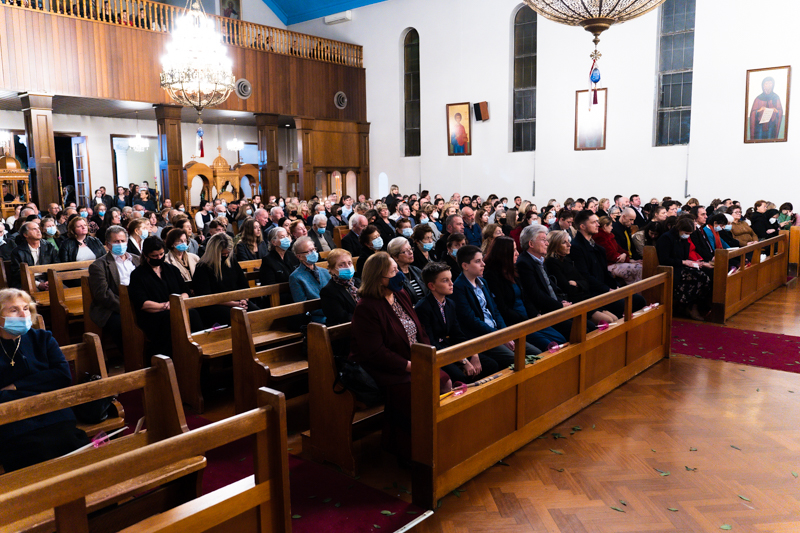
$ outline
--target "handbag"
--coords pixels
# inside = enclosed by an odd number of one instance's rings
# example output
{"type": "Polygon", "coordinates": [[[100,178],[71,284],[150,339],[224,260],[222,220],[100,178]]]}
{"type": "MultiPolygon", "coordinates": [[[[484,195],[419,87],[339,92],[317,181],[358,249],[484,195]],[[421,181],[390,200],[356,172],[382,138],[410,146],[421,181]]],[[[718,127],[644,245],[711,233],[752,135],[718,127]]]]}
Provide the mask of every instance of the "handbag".
{"type": "MultiPolygon", "coordinates": [[[[85,424],[97,424],[107,419],[109,415],[109,410],[115,397],[112,396],[98,399],[85,403],[71,407],[74,414],[79,421],[85,424]]],[[[82,383],[94,381],[102,379],[100,375],[89,375],[87,372],[82,383]]]]}
{"type": "Polygon", "coordinates": [[[342,395],[345,391],[349,391],[354,395],[355,399],[369,407],[377,405],[383,402],[383,396],[381,391],[374,379],[357,363],[340,357],[336,357],[337,375],[333,385],[333,393],[342,395]],[[337,385],[341,385],[341,389],[337,391],[337,385]]]}

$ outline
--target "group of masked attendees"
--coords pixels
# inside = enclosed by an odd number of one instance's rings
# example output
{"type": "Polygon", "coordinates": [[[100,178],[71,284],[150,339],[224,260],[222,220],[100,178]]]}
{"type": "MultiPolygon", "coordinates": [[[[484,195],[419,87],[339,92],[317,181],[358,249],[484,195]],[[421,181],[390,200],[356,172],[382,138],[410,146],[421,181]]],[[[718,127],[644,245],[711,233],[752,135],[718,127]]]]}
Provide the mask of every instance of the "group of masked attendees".
{"type": "MultiPolygon", "coordinates": [[[[678,311],[701,321],[709,311],[714,249],[744,246],[773,236],[799,221],[789,203],[779,207],[761,200],[744,213],[738,201],[714,200],[705,208],[692,198],[685,204],[670,198],[643,203],[639,196],[566,200],[563,207],[554,199],[542,208],[521,199],[452,195],[449,199],[424,192],[403,196],[395,185],[382,200],[332,196],[307,200],[278,197],[204,201],[192,215],[182,203],[172,204],[147,186],[132,186],[111,197],[101,187],[89,205],[49,205],[44,213],[34,204],[25,204],[0,227],[0,256],[10,262],[10,286],[20,288],[20,264],[39,265],[90,260],[91,317],[113,343],[122,338],[119,287],[127,286],[139,327],[161,353],[171,353],[170,294],[201,297],[250,287],[239,262],[260,260],[260,284],[288,283],[291,291],[281,295],[281,304],[319,299],[322,307],[305,318],[329,326],[352,322],[350,360],[360,363],[386,395],[385,445],[403,458],[409,451],[411,345],[419,342],[443,349],[641,281],[644,246],[655,245],[660,264],[674,267],[674,300],[678,311]],[[338,225],[349,229],[337,248],[333,232],[338,225]]],[[[28,293],[15,289],[0,290],[0,401],[8,401],[69,385],[71,375],[50,332],[30,329],[36,306],[28,293]]],[[[0,428],[0,462],[7,471],[61,455],[85,442],[68,409],[0,428]]],[[[444,367],[440,373],[441,392],[488,377],[514,363],[514,341],[486,350],[444,367]]],[[[188,312],[192,332],[229,324],[231,308],[258,309],[262,301],[234,300],[188,312]]],[[[573,324],[567,320],[527,336],[524,352],[534,356],[569,339],[573,324]]],[[[624,299],[594,308],[586,317],[587,331],[624,319],[624,299]]],[[[633,312],[643,309],[647,302],[637,293],[633,298],[633,312]]],[[[48,290],[46,278],[35,279],[37,290],[48,290]]]]}

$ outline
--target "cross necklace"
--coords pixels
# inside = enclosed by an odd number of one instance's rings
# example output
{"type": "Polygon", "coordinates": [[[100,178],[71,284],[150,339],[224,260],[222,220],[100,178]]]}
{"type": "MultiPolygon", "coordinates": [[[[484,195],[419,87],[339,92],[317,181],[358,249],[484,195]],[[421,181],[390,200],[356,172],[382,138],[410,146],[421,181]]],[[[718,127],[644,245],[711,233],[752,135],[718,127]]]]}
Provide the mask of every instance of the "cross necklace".
{"type": "Polygon", "coordinates": [[[14,359],[19,349],[20,344],[21,340],[21,336],[17,338],[17,340],[16,347],[12,355],[10,357],[8,354],[3,343],[1,341],[0,343],[0,347],[2,347],[3,351],[8,358],[9,358],[12,368],[15,364],[15,360],[14,359]]]}

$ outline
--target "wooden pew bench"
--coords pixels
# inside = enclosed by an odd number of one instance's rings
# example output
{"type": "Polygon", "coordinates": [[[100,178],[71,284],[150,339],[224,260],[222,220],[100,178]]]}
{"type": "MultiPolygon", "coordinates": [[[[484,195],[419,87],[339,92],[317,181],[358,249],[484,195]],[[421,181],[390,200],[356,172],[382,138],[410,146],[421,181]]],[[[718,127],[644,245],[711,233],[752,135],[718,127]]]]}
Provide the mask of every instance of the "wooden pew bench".
{"type": "Polygon", "coordinates": [[[341,248],[341,242],[344,237],[350,232],[349,226],[345,225],[341,225],[334,228],[333,236],[334,242],[337,248],[341,248]]]}
{"type": "Polygon", "coordinates": [[[314,460],[320,462],[326,461],[337,465],[347,474],[355,476],[357,472],[357,444],[360,438],[380,429],[383,418],[383,405],[368,407],[357,401],[351,392],[346,390],[339,395],[332,389],[337,375],[333,345],[337,341],[349,342],[352,324],[348,323],[329,328],[320,324],[311,324],[308,328],[308,366],[310,430],[302,433],[302,446],[304,451],[310,452],[314,460]]]}
{"type": "MultiPolygon", "coordinates": [[[[176,294],[170,295],[170,313],[173,353],[182,399],[200,414],[204,409],[204,403],[201,387],[201,375],[203,363],[232,354],[231,327],[224,327],[214,331],[192,332],[188,311],[229,301],[256,298],[269,298],[272,310],[280,307],[280,293],[288,290],[288,283],[260,287],[185,299],[176,294]]],[[[269,323],[265,328],[254,329],[251,341],[258,347],[289,343],[302,337],[301,333],[290,328],[286,319],[269,323]]],[[[278,315],[284,317],[279,310],[278,315]]]]}
{"type": "Polygon", "coordinates": [[[20,264],[21,288],[33,297],[39,309],[45,311],[49,311],[50,303],[50,291],[38,291],[35,280],[36,275],[47,275],[48,270],[53,270],[59,272],[78,270],[86,270],[93,262],[93,260],[85,261],[65,263],[60,263],[48,265],[38,265],[30,266],[25,263],[20,264]]]}
{"type": "Polygon", "coordinates": [[[0,476],[0,531],[51,532],[106,532],[117,531],[156,513],[164,511],[197,497],[200,492],[202,473],[207,460],[202,456],[190,453],[180,457],[162,457],[149,450],[150,446],[188,431],[171,361],[164,356],[155,356],[151,368],[66,388],[15,401],[0,404],[0,425],[117,394],[138,390],[142,391],[146,430],[114,439],[105,445],[55,459],[0,476]],[[76,484],[74,476],[93,471],[94,464],[118,464],[116,459],[129,452],[138,452],[140,459],[136,467],[115,468],[118,475],[109,478],[104,482],[93,473],[85,478],[86,483],[76,484]],[[84,524],[75,521],[75,513],[79,506],[84,524]],[[87,513],[92,513],[88,527],[85,522],[87,513]]]}
{"type": "Polygon", "coordinates": [[[237,414],[254,408],[256,400],[255,393],[262,386],[288,388],[300,380],[305,381],[308,367],[302,333],[294,331],[291,322],[298,316],[321,308],[320,300],[309,301],[278,306],[263,310],[247,312],[240,308],[234,308],[231,317],[230,335],[232,344],[235,406],[237,414]],[[283,342],[266,346],[259,343],[259,338],[267,332],[290,332],[292,335],[284,335],[283,342]]]}
{"type": "Polygon", "coordinates": [[[149,344],[146,336],[144,332],[138,325],[135,312],[128,293],[128,286],[119,285],[120,309],[120,313],[122,328],[122,342],[124,346],[123,354],[125,371],[128,372],[146,367],[146,353],[153,350],[148,350],[149,344]]]}
{"type": "Polygon", "coordinates": [[[414,344],[411,351],[411,427],[413,503],[427,509],[435,509],[438,500],[536,438],[663,359],[669,357],[671,336],[672,268],[662,267],[661,272],[655,276],[602,295],[477,338],[440,351],[430,345],[414,344]],[[497,373],[496,378],[482,385],[468,388],[464,394],[440,398],[440,367],[513,340],[516,344],[514,370],[509,368],[497,373]],[[526,364],[525,339],[529,334],[554,325],[570,318],[573,325],[569,343],[554,353],[546,352],[533,364],[526,364]],[[625,300],[624,321],[601,331],[586,332],[586,313],[621,299],[625,300]],[[659,306],[633,313],[633,295],[649,289],[656,289],[659,306]],[[463,428],[479,428],[468,432],[463,428]]]}
{"type": "MultiPolygon", "coordinates": [[[[723,324],[729,318],[748,306],[786,283],[787,278],[789,254],[789,235],[783,234],[748,246],[732,249],[715,249],[713,280],[713,285],[711,322],[723,324]],[[749,266],[744,267],[747,255],[752,255],[749,266]],[[738,264],[738,269],[731,274],[731,269],[738,264]],[[766,256],[763,260],[762,253],[766,256]]],[[[651,277],[658,267],[658,259],[655,247],[646,246],[643,267],[643,278],[651,277]]]]}
{"type": "Polygon", "coordinates": [[[241,267],[245,274],[245,276],[249,283],[251,287],[257,287],[260,281],[260,276],[259,271],[261,264],[261,259],[256,260],[252,260],[244,261],[239,262],[239,266],[241,267]]]}
{"type": "MultiPolygon", "coordinates": [[[[49,268],[47,272],[50,312],[51,331],[59,344],[68,344],[73,340],[69,330],[82,325],[84,314],[82,287],[66,287],[64,281],[80,280],[88,277],[88,269],[61,271],[49,268]]],[[[80,326],[81,331],[86,330],[80,326]]]]}
{"type": "Polygon", "coordinates": [[[87,333],[93,333],[97,335],[102,339],[102,328],[91,319],[90,312],[91,306],[93,299],[89,284],[89,276],[81,276],[81,301],[83,309],[84,331],[87,333]]]}

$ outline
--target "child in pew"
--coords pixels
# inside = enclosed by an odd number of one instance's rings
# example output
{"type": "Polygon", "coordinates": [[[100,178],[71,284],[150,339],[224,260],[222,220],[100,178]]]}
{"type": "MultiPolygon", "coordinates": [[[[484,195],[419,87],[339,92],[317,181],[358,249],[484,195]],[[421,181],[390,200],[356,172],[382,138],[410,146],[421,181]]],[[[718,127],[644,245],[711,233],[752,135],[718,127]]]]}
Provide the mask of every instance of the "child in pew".
{"type": "MultiPolygon", "coordinates": [[[[0,293],[0,352],[0,403],[7,402],[70,386],[71,376],[69,366],[50,331],[31,329],[32,319],[36,312],[35,304],[28,294],[18,289],[2,289],[0,293]]],[[[20,469],[64,455],[89,443],[89,439],[84,432],[76,427],[76,420],[70,408],[61,410],[0,426],[0,463],[6,472],[20,469]]]]}
{"type": "MultiPolygon", "coordinates": [[[[453,280],[449,265],[439,262],[430,262],[423,268],[422,277],[430,293],[417,303],[415,310],[433,346],[440,350],[469,340],[459,325],[453,300],[449,298],[453,293],[453,280]]],[[[471,383],[493,374],[499,370],[497,362],[489,356],[481,354],[475,354],[470,357],[442,368],[449,375],[453,383],[471,383]]]]}

